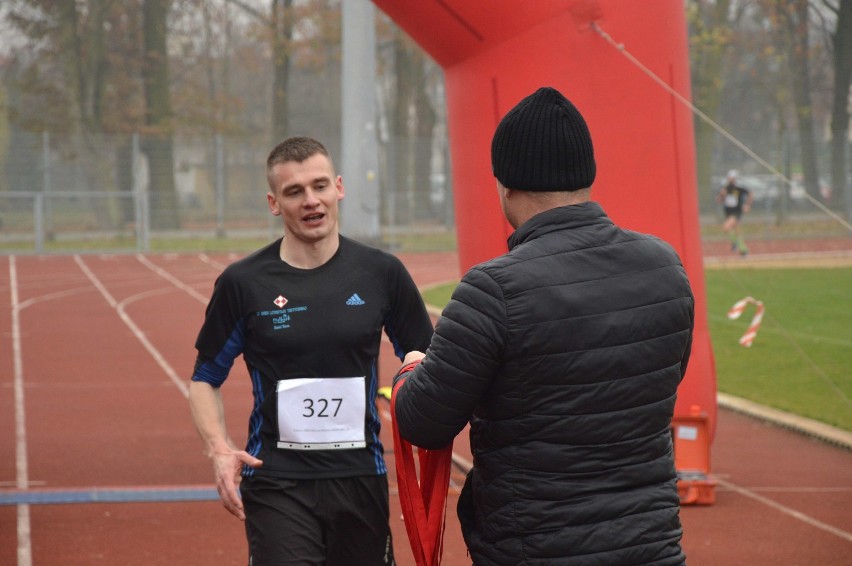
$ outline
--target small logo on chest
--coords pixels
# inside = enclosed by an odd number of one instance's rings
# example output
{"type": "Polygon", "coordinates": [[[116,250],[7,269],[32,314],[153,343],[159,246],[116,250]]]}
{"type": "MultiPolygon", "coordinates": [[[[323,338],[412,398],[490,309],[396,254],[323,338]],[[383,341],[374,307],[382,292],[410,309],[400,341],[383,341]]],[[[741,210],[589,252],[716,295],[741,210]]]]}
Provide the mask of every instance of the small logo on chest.
{"type": "Polygon", "coordinates": [[[282,308],[288,301],[283,295],[279,295],[273,302],[274,302],[274,304],[280,308],[282,308]]]}
{"type": "Polygon", "coordinates": [[[366,304],[364,300],[360,298],[356,292],[346,301],[346,305],[351,306],[360,306],[366,304]]]}

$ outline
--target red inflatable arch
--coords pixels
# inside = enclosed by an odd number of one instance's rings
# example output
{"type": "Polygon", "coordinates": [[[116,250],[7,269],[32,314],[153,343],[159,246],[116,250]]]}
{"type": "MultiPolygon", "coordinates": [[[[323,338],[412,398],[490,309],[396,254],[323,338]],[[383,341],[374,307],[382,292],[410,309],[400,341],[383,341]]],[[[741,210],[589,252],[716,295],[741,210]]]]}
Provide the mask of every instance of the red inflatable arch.
{"type": "MultiPolygon", "coordinates": [[[[700,243],[692,112],[594,29],[593,22],[684,98],[691,99],[686,23],[683,0],[656,0],[652,3],[617,0],[416,0],[373,0],[386,13],[444,68],[447,95],[448,121],[459,255],[461,270],[505,252],[510,229],[502,216],[490,167],[490,140],[500,118],[518,101],[541,86],[553,86],[568,96],[585,116],[595,145],[598,174],[591,193],[619,225],[660,236],[677,248],[689,275],[697,301],[695,336],[691,361],[678,395],[674,425],[676,459],[683,478],[709,470],[709,449],[716,421],[715,369],[707,326],[704,276],[700,243]]],[[[696,502],[696,494],[686,495],[686,502],[696,502]]],[[[705,492],[700,502],[712,502],[705,492]]]]}

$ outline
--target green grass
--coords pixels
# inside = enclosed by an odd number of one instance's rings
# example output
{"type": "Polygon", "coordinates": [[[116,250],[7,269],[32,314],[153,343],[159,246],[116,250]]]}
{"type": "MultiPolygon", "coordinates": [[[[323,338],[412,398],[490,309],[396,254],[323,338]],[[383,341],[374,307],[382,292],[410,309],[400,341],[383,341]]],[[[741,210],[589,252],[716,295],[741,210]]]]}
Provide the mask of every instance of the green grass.
{"type": "Polygon", "coordinates": [[[706,271],[708,318],[717,372],[718,390],[830,424],[846,430],[852,430],[852,300],[852,268],[803,269],[731,269],[706,271]],[[727,310],[736,302],[748,295],[764,303],[765,315],[753,345],[748,349],[737,342],[749,325],[755,311],[750,306],[737,321],[726,319],[727,310]]]}
{"type": "MultiPolygon", "coordinates": [[[[847,430],[852,430],[852,294],[852,268],[804,269],[731,269],[706,271],[708,322],[713,345],[718,387],[720,391],[820,421],[847,430]],[[765,315],[753,344],[749,349],[739,345],[738,341],[750,324],[755,311],[750,305],[738,320],[728,320],[726,313],[734,303],[749,295],[765,304],[765,315]]],[[[456,282],[425,289],[423,295],[428,304],[441,308],[448,302],[456,282]]]]}
{"type": "Polygon", "coordinates": [[[448,303],[454,290],[458,284],[458,282],[452,282],[433,286],[426,288],[422,291],[422,294],[426,303],[441,309],[448,303]]]}
{"type": "Polygon", "coordinates": [[[449,251],[457,249],[456,235],[454,231],[448,230],[437,230],[433,232],[425,232],[419,233],[415,232],[408,234],[384,235],[382,239],[382,244],[397,252],[449,251]]]}

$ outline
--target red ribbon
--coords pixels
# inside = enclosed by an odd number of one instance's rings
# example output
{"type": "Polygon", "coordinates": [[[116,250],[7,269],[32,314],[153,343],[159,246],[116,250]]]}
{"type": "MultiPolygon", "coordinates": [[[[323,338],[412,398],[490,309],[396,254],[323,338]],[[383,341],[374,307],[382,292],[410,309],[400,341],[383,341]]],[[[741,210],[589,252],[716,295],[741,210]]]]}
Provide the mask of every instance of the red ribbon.
{"type": "MultiPolygon", "coordinates": [[[[417,451],[420,472],[419,481],[413,451],[413,446],[402,438],[396,425],[395,408],[397,392],[405,380],[398,381],[392,392],[391,409],[395,461],[400,502],[406,529],[413,554],[417,566],[440,566],[443,548],[443,536],[445,527],[446,503],[452,457],[452,444],[440,450],[427,450],[420,447],[417,451]]],[[[400,373],[414,368],[404,368],[400,373]]]]}

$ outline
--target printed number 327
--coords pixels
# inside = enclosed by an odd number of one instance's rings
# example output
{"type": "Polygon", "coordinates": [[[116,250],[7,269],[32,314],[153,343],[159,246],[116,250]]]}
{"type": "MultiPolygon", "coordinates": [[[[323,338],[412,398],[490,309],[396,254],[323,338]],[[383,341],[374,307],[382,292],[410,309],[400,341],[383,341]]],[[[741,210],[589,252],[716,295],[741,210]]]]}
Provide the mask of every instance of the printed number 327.
{"type": "Polygon", "coordinates": [[[307,398],[303,399],[304,409],[302,416],[307,418],[314,417],[336,417],[342,404],[342,398],[333,398],[329,400],[321,398],[315,400],[307,398]],[[333,414],[330,413],[333,408],[333,414]]]}

